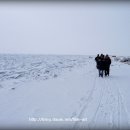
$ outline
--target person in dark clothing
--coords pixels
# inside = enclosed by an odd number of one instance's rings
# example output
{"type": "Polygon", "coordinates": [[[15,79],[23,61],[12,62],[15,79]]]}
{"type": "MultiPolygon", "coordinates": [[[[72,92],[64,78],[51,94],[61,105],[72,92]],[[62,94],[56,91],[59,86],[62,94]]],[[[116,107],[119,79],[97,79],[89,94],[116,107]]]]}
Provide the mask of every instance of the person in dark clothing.
{"type": "Polygon", "coordinates": [[[96,63],[98,64],[96,65],[99,72],[99,78],[100,76],[103,77],[104,65],[104,55],[102,53],[99,57],[99,53],[95,59],[96,63]]]}
{"type": "Polygon", "coordinates": [[[98,62],[98,61],[100,58],[99,54],[98,53],[96,58],[95,56],[96,65],[97,69],[99,69],[98,62]]]}
{"type": "Polygon", "coordinates": [[[111,60],[109,56],[107,54],[104,59],[105,59],[105,67],[104,65],[105,69],[105,76],[109,76],[110,68],[111,60]]]}
{"type": "Polygon", "coordinates": [[[103,77],[103,70],[102,67],[103,69],[102,65],[103,67],[102,62],[103,64],[101,57],[98,61],[98,66],[99,74],[99,78],[100,76],[103,77]]]}
{"type": "Polygon", "coordinates": [[[100,56],[99,69],[99,78],[100,76],[103,77],[104,72],[104,68],[105,62],[104,55],[102,53],[100,56]]]}

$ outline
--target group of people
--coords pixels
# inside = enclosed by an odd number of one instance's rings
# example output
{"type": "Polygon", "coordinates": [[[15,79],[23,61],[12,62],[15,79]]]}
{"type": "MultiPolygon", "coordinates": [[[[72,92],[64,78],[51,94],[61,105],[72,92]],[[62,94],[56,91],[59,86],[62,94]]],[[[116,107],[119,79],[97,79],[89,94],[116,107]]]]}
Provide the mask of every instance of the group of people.
{"type": "Polygon", "coordinates": [[[96,66],[99,72],[99,77],[103,77],[105,74],[105,76],[109,76],[110,70],[111,59],[110,58],[108,55],[105,55],[101,54],[101,55],[98,54],[95,59],[96,63],[96,66]]]}

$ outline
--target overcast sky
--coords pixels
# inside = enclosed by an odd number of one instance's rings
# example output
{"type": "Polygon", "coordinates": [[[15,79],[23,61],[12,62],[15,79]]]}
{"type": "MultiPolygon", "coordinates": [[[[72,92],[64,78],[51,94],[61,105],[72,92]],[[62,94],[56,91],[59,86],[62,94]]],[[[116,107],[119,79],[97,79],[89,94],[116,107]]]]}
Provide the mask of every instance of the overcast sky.
{"type": "Polygon", "coordinates": [[[0,53],[23,53],[46,54],[73,54],[90,55],[94,55],[98,53],[105,53],[116,55],[130,55],[130,2],[95,2],[42,2],[16,2],[0,2],[0,53]]]}

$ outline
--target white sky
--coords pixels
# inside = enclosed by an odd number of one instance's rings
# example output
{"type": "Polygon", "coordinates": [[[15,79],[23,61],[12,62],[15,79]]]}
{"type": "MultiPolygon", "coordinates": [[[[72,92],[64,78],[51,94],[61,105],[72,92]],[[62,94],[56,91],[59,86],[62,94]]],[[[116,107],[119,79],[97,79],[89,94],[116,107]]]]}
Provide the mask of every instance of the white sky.
{"type": "Polygon", "coordinates": [[[95,2],[33,2],[0,2],[0,53],[24,53],[47,54],[70,54],[93,55],[99,53],[119,55],[130,55],[130,2],[95,2]]]}

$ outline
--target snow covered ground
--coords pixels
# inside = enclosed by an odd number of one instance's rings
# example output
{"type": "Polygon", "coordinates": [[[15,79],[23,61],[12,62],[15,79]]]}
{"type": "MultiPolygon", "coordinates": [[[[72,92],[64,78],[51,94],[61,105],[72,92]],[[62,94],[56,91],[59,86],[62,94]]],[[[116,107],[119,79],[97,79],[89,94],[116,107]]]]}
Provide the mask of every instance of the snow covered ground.
{"type": "Polygon", "coordinates": [[[110,77],[103,77],[105,78],[98,77],[98,73],[95,67],[94,57],[88,56],[53,56],[31,55],[0,55],[0,128],[12,128],[16,127],[27,128],[70,128],[74,129],[81,128],[86,128],[91,129],[98,128],[119,129],[130,128],[130,84],[130,65],[122,63],[118,61],[112,61],[110,77]],[[51,120],[55,118],[56,119],[88,119],[84,121],[57,121],[51,120]],[[50,121],[43,121],[43,119],[51,119],[50,121]]]}

